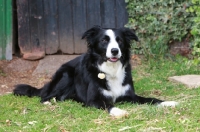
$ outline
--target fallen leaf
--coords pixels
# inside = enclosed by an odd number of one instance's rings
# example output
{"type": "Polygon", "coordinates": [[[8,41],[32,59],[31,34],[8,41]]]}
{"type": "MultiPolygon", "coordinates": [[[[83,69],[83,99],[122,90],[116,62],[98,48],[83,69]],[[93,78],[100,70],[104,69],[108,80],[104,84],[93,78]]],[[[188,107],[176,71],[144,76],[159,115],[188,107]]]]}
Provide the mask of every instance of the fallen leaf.
{"type": "Polygon", "coordinates": [[[8,120],[7,118],[6,123],[9,127],[11,124],[11,120],[8,120]]]}
{"type": "Polygon", "coordinates": [[[101,124],[106,123],[102,120],[104,119],[95,119],[94,122],[96,124],[103,125],[101,124]]]}
{"type": "Polygon", "coordinates": [[[124,127],[118,130],[119,132],[127,130],[133,128],[128,126],[127,126],[125,127],[124,127]]]}
{"type": "Polygon", "coordinates": [[[66,130],[65,129],[65,128],[61,126],[60,129],[61,132],[70,132],[66,130]]]}
{"type": "Polygon", "coordinates": [[[28,122],[28,124],[33,125],[37,123],[37,121],[32,121],[28,122]]]}

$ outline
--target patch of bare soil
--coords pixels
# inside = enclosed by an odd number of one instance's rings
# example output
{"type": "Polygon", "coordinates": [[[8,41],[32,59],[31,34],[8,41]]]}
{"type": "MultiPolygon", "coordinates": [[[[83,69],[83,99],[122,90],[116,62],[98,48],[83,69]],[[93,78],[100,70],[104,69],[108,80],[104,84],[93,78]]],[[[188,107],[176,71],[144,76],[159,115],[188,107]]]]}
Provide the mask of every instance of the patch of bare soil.
{"type": "Polygon", "coordinates": [[[13,90],[15,85],[20,84],[29,84],[31,85],[39,88],[43,86],[46,82],[50,80],[46,75],[37,75],[33,76],[32,74],[35,69],[37,66],[39,61],[30,61],[24,60],[20,58],[16,57],[14,57],[13,60],[9,61],[4,60],[0,60],[0,95],[6,94],[7,93],[11,93],[13,90]]]}

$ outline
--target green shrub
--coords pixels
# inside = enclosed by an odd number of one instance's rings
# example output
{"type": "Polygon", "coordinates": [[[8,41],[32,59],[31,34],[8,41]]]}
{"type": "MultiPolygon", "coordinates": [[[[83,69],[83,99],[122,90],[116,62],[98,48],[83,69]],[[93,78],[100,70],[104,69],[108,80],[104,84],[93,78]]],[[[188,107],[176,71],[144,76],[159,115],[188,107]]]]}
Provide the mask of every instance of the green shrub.
{"type": "Polygon", "coordinates": [[[133,43],[133,49],[134,53],[139,54],[143,54],[147,57],[155,57],[162,56],[166,54],[168,50],[168,44],[174,41],[181,41],[189,32],[191,28],[192,24],[191,17],[192,19],[193,14],[189,12],[186,12],[186,11],[190,5],[189,0],[181,0],[183,1],[177,0],[179,1],[171,0],[168,1],[164,0],[124,0],[128,3],[127,7],[129,15],[129,21],[127,25],[126,26],[137,30],[137,33],[140,39],[140,43],[133,43]]]}
{"type": "Polygon", "coordinates": [[[195,64],[199,64],[200,62],[200,1],[198,0],[192,0],[192,4],[194,4],[186,11],[193,13],[197,14],[195,15],[197,16],[193,18],[193,22],[194,22],[192,27],[191,34],[192,34],[194,38],[193,45],[193,52],[192,52],[194,56],[195,56],[194,61],[195,64]]]}

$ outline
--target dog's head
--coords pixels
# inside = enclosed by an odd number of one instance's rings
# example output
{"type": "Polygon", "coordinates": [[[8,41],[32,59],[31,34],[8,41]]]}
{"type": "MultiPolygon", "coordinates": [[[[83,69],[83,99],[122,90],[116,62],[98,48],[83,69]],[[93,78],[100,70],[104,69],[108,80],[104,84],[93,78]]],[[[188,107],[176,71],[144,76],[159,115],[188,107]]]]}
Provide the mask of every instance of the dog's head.
{"type": "Polygon", "coordinates": [[[116,62],[121,59],[120,58],[126,54],[130,55],[129,54],[130,46],[130,41],[133,40],[138,41],[138,38],[133,31],[127,28],[112,29],[108,29],[102,28],[99,26],[94,26],[94,27],[88,30],[83,34],[82,39],[86,39],[88,46],[89,51],[99,55],[103,58],[104,58],[104,61],[116,62]]]}

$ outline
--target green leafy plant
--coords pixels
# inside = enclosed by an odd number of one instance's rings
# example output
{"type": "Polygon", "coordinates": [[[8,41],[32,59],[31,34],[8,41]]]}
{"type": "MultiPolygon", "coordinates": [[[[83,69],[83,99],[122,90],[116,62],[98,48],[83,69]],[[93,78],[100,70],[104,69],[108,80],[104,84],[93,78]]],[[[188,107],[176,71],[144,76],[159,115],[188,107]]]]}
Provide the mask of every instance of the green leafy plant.
{"type": "Polygon", "coordinates": [[[189,12],[186,12],[186,10],[190,5],[190,4],[187,0],[179,1],[171,0],[167,1],[161,0],[127,0],[124,2],[128,2],[127,7],[129,15],[129,21],[127,25],[126,26],[137,30],[137,33],[141,41],[137,44],[133,44],[133,49],[134,53],[138,54],[143,54],[148,57],[154,57],[161,56],[166,54],[168,50],[168,48],[167,44],[168,44],[174,41],[180,41],[188,34],[190,29],[191,29],[192,23],[190,18],[194,15],[189,12]]]}
{"type": "Polygon", "coordinates": [[[196,17],[194,17],[193,22],[194,22],[192,27],[191,34],[192,34],[194,38],[193,45],[193,52],[192,52],[195,57],[193,62],[196,64],[200,64],[200,1],[198,0],[192,0],[192,4],[194,4],[186,11],[193,13],[197,14],[196,15],[196,17]]]}

